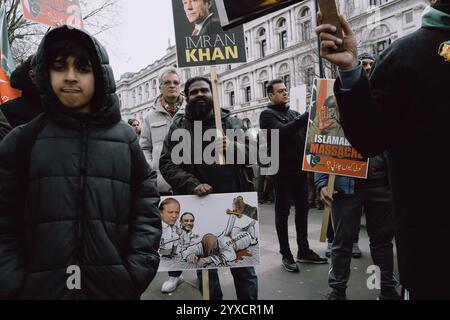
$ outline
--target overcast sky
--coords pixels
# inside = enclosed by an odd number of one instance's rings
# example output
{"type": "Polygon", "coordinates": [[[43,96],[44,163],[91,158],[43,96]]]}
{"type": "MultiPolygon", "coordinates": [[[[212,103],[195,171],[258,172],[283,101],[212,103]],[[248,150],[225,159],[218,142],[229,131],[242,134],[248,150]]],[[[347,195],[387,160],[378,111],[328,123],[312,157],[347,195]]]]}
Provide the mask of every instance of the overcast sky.
{"type": "Polygon", "coordinates": [[[172,0],[118,0],[120,8],[118,13],[121,24],[111,32],[104,36],[99,37],[107,49],[110,58],[110,62],[116,79],[126,72],[136,72],[150,64],[164,55],[168,46],[169,38],[172,45],[174,44],[174,27],[172,9],[172,0]]]}

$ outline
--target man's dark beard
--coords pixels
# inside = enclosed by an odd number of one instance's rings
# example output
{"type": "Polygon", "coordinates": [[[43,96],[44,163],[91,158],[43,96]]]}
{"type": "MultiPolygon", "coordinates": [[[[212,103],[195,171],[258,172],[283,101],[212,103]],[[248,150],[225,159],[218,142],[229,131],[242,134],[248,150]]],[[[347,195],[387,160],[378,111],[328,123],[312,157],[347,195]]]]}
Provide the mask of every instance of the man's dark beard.
{"type": "Polygon", "coordinates": [[[213,108],[213,104],[209,104],[197,105],[194,103],[189,103],[186,107],[188,113],[192,119],[197,120],[203,120],[207,119],[208,116],[213,108]]]}

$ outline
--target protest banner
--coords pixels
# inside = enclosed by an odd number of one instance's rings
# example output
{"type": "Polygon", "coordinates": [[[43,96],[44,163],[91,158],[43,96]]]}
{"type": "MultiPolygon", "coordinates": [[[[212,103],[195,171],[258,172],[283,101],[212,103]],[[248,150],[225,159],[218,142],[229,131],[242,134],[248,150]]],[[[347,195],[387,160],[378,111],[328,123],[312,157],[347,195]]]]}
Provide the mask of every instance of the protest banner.
{"type": "Polygon", "coordinates": [[[80,0],[20,0],[22,7],[23,14],[26,19],[53,27],[64,25],[69,25],[80,29],[83,28],[83,23],[79,1],[80,0]]]}
{"type": "Polygon", "coordinates": [[[175,29],[175,34],[177,53],[178,67],[185,67],[212,66],[222,64],[241,63],[246,62],[245,40],[242,26],[225,31],[221,27],[217,13],[215,1],[212,1],[172,0],[175,29]]]}
{"type": "Polygon", "coordinates": [[[248,267],[258,265],[260,260],[259,245],[259,230],[257,200],[257,194],[252,191],[247,193],[213,194],[203,197],[199,197],[195,195],[161,197],[160,208],[163,229],[159,251],[161,260],[158,272],[204,269],[214,269],[224,267],[248,267]]]}
{"type": "Polygon", "coordinates": [[[10,82],[10,76],[15,67],[9,42],[8,30],[6,16],[6,12],[3,4],[0,8],[0,25],[1,29],[0,32],[1,40],[0,55],[1,59],[0,70],[0,104],[12,99],[19,97],[21,93],[20,90],[15,89],[11,87],[10,82]]]}
{"type": "Polygon", "coordinates": [[[368,159],[364,157],[355,149],[349,143],[340,124],[340,120],[339,113],[333,91],[334,80],[322,79],[315,79],[310,108],[310,113],[303,162],[303,171],[309,171],[348,176],[358,178],[366,178],[368,169],[368,159]]]}

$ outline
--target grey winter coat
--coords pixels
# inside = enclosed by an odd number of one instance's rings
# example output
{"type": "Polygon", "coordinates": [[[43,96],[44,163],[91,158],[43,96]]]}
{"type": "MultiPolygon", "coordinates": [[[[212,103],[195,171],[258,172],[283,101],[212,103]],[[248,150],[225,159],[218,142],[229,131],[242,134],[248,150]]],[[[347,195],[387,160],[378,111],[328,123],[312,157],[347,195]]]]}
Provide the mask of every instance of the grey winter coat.
{"type": "Polygon", "coordinates": [[[157,172],[157,183],[159,192],[164,193],[170,192],[172,188],[166,181],[161,174],[159,170],[159,160],[160,158],[164,140],[175,117],[184,113],[186,103],[184,98],[180,95],[179,100],[180,108],[173,118],[162,105],[162,98],[160,95],[155,101],[148,113],[144,117],[140,139],[140,145],[144,153],[146,159],[151,168],[157,172]]]}

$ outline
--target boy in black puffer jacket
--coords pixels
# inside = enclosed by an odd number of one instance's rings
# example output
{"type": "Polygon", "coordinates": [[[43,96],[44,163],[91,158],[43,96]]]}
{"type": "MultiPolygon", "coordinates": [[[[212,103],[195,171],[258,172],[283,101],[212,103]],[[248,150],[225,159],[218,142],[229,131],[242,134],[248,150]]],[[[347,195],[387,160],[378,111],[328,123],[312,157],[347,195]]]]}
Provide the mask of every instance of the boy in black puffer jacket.
{"type": "Polygon", "coordinates": [[[138,299],[155,275],[159,264],[158,248],[161,234],[161,225],[158,208],[159,196],[156,187],[156,174],[149,169],[132,128],[121,120],[118,100],[115,94],[115,82],[105,49],[92,37],[83,31],[65,26],[51,30],[43,39],[36,55],[36,80],[45,114],[25,125],[14,129],[0,145],[0,296],[24,299],[138,299]],[[24,133],[38,124],[40,128],[30,145],[28,166],[22,167],[24,133]]]}

